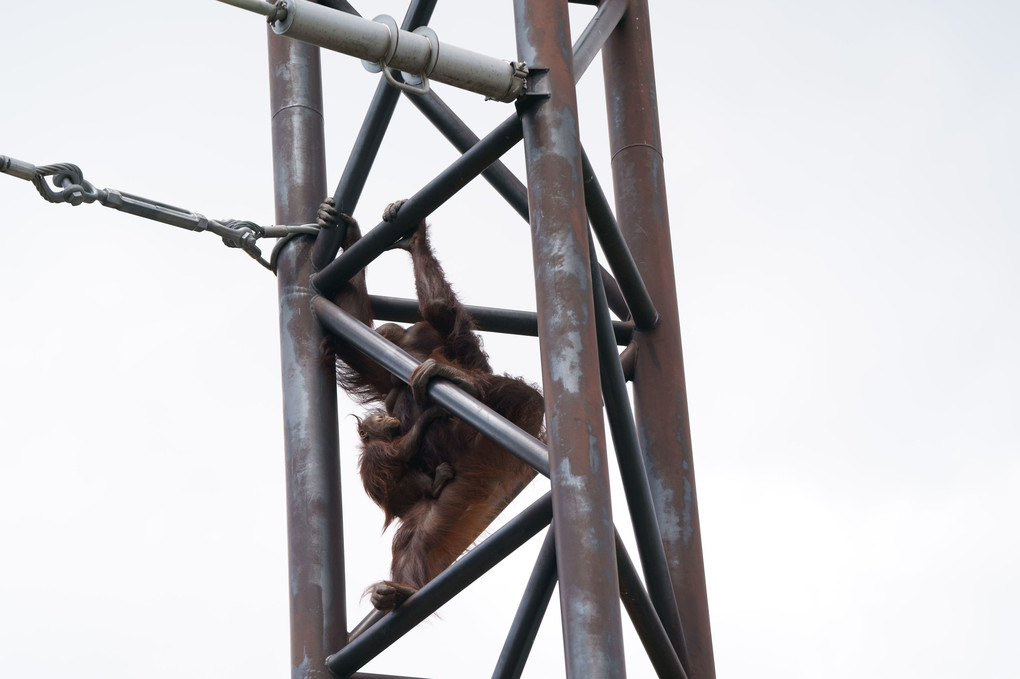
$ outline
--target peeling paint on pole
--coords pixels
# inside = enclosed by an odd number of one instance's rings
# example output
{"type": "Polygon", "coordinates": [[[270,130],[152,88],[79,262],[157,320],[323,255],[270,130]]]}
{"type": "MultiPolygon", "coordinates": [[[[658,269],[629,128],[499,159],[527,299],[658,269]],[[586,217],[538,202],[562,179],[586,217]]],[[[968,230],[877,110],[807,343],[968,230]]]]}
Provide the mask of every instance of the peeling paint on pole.
{"type": "Polygon", "coordinates": [[[572,679],[625,677],[615,540],[610,498],[599,370],[584,369],[598,364],[577,107],[566,1],[515,0],[519,58],[541,74],[545,96],[522,107],[537,294],[538,321],[541,349],[557,555],[567,674],[572,679]]]}
{"type": "Polygon", "coordinates": [[[615,194],[618,222],[660,317],[659,326],[634,333],[637,348],[633,379],[634,403],[647,472],[688,650],[688,675],[693,679],[715,679],[715,670],[709,618],[680,333],[655,90],[647,0],[630,0],[622,22],[606,43],[603,54],[615,194]]]}

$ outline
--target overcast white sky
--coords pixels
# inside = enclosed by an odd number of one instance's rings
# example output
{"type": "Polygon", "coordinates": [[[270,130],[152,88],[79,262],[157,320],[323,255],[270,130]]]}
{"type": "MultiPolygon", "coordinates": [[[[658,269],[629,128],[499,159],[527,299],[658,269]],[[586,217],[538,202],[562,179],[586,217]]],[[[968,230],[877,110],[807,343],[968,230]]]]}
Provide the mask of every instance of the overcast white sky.
{"type": "MultiPolygon", "coordinates": [[[[1020,170],[1020,5],[1011,2],[934,0],[652,2],[658,83],[717,669],[727,677],[1018,677],[1020,446],[1020,319],[1020,170]]],[[[212,235],[189,233],[103,208],[46,204],[27,181],[0,175],[0,225],[6,257],[0,272],[0,677],[284,677],[289,673],[286,554],[276,291],[274,277],[212,235]]],[[[273,222],[266,39],[260,18],[210,0],[152,3],[52,1],[8,8],[0,65],[0,153],[34,163],[76,162],[90,181],[219,217],[273,222]]],[[[369,671],[446,677],[488,677],[538,548],[532,544],[371,665],[369,671]],[[451,653],[463,653],[462,670],[450,669],[451,653]]],[[[479,182],[433,217],[437,251],[466,302],[533,310],[528,229],[479,182]]],[[[404,101],[356,216],[371,226],[388,201],[408,196],[455,157],[448,145],[404,101]]],[[[360,591],[388,571],[388,539],[379,532],[382,517],[357,485],[352,419],[341,417],[351,623],[369,608],[360,591]]],[[[324,53],[329,191],[334,189],[376,79],[352,58],[324,53]]],[[[504,58],[515,57],[510,3],[443,1],[431,22],[442,40],[504,58]]],[[[581,84],[583,140],[608,186],[601,70],[596,64],[581,84]]],[[[496,368],[539,380],[537,341],[486,336],[496,368]]],[[[549,612],[527,677],[562,675],[558,611],[549,612]]],[[[395,252],[370,271],[370,287],[378,294],[412,295],[406,256],[395,252]]],[[[509,107],[437,88],[482,133],[509,114],[509,107]]],[[[403,3],[360,1],[361,13],[403,15],[403,3]]],[[[628,643],[629,675],[651,676],[638,645],[628,643]]],[[[521,170],[520,147],[509,164],[521,170]]]]}

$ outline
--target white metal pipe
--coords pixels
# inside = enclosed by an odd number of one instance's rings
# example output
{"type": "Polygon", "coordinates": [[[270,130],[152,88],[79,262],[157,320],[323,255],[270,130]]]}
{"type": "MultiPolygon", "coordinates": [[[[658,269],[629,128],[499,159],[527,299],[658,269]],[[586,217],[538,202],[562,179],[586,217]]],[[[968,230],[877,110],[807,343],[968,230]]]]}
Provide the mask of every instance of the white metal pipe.
{"type": "Polygon", "coordinates": [[[361,58],[372,71],[385,66],[407,73],[411,91],[427,91],[430,79],[481,94],[487,98],[507,102],[514,101],[524,88],[527,71],[525,65],[484,55],[448,44],[440,45],[434,31],[423,27],[414,32],[400,30],[392,18],[383,16],[370,20],[304,0],[286,0],[274,6],[259,0],[219,0],[269,16],[273,10],[282,10],[286,15],[270,23],[274,32],[302,42],[361,58]]]}

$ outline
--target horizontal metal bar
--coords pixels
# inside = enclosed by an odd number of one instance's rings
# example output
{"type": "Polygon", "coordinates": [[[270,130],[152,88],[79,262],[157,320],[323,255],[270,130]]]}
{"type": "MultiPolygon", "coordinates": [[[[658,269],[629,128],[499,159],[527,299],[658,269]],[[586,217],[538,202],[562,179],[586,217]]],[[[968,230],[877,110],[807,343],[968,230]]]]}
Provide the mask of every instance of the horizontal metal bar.
{"type": "Polygon", "coordinates": [[[549,524],[552,518],[551,494],[547,493],[480,544],[471,550],[365,633],[354,640],[342,650],[326,659],[326,666],[335,677],[347,677],[377,655],[450,600],[549,524]]]}
{"type": "MultiPolygon", "coordinates": [[[[429,383],[427,393],[431,398],[493,441],[531,466],[545,476],[549,475],[548,453],[544,445],[535,438],[449,382],[437,380],[429,383]]],[[[384,338],[325,298],[317,297],[312,302],[312,308],[321,323],[328,329],[374,360],[396,377],[407,383],[419,362],[404,350],[384,338]]]]}
{"type": "MultiPolygon", "coordinates": [[[[475,320],[479,330],[483,331],[534,337],[538,337],[537,314],[533,312],[507,309],[465,305],[467,312],[475,320]]],[[[422,320],[418,302],[411,299],[369,295],[373,313],[376,319],[406,323],[413,323],[422,320]]],[[[612,323],[616,345],[627,346],[633,338],[634,328],[631,322],[615,321],[612,323]]]]}

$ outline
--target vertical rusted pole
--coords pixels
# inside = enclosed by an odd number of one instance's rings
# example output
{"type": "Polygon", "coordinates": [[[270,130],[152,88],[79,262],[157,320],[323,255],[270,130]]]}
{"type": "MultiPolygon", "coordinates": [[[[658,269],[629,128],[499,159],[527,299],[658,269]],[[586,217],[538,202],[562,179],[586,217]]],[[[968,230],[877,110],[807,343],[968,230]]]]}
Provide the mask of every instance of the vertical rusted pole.
{"type": "MultiPolygon", "coordinates": [[[[328,676],[324,659],[346,643],[346,622],[338,450],[337,398],[333,366],[320,358],[319,347],[324,334],[310,309],[313,292],[310,285],[312,236],[302,236],[285,245],[278,259],[287,498],[289,557],[292,679],[323,679],[328,676]]],[[[318,49],[269,32],[269,47],[272,130],[277,224],[314,223],[318,204],[326,195],[325,166],[320,63],[318,49]]]]}
{"type": "Polygon", "coordinates": [[[616,556],[599,379],[597,345],[588,252],[588,239],[567,0],[514,0],[518,55],[532,69],[532,100],[522,107],[537,296],[538,318],[549,446],[556,547],[567,675],[571,679],[617,678],[625,676],[616,556]]]}
{"type": "Polygon", "coordinates": [[[647,0],[631,0],[621,23],[603,48],[603,59],[618,221],[661,318],[657,328],[638,332],[634,382],[635,409],[652,492],[689,653],[691,679],[713,679],[715,675],[695,481],[675,281],[670,238],[652,56],[647,0]]]}

